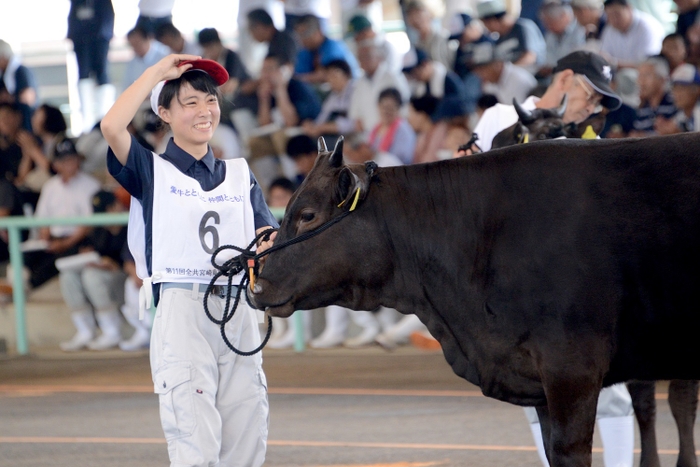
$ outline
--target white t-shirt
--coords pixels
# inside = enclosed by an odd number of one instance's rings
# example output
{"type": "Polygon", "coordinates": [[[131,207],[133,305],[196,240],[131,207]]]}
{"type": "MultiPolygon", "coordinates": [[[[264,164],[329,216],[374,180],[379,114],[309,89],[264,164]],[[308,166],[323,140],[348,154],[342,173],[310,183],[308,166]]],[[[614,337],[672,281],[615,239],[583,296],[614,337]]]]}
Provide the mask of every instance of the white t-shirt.
{"type": "Polygon", "coordinates": [[[379,121],[378,98],[380,93],[387,88],[396,88],[400,93],[404,102],[407,102],[410,96],[408,84],[403,74],[392,71],[386,62],[380,64],[371,79],[366,76],[363,76],[356,80],[356,84],[349,110],[349,116],[352,121],[361,120],[364,132],[371,131],[379,121]]]}
{"type": "Polygon", "coordinates": [[[514,98],[519,102],[523,102],[537,85],[537,79],[527,70],[509,62],[505,62],[501,76],[498,83],[484,83],[483,87],[484,93],[494,94],[500,103],[510,105],[514,98]]]}
{"type": "MultiPolygon", "coordinates": [[[[509,127],[517,122],[519,118],[513,105],[498,104],[486,110],[474,129],[474,133],[478,134],[478,139],[476,143],[484,152],[490,150],[493,138],[502,130],[509,127]]],[[[536,108],[536,104],[540,99],[531,95],[522,103],[522,107],[527,110],[532,110],[536,108]]]]}
{"type": "Polygon", "coordinates": [[[176,0],[139,0],[138,8],[139,8],[140,15],[155,18],[162,18],[171,15],[176,0]]]}
{"type": "Polygon", "coordinates": [[[312,14],[320,18],[330,18],[331,12],[330,1],[326,0],[285,0],[284,3],[285,14],[298,15],[312,14]]]}
{"type": "Polygon", "coordinates": [[[601,52],[609,55],[618,60],[638,63],[643,61],[650,56],[657,55],[660,51],[665,32],[661,24],[649,14],[634,10],[632,24],[627,32],[623,33],[608,24],[604,29],[601,38],[601,52]]]}
{"type": "Polygon", "coordinates": [[[404,165],[402,161],[396,156],[390,153],[382,151],[378,151],[374,156],[373,161],[380,167],[386,167],[399,166],[404,165]]]}
{"type": "MultiPolygon", "coordinates": [[[[93,213],[92,198],[100,188],[100,181],[80,171],[78,174],[65,184],[59,175],[52,176],[42,187],[36,210],[35,215],[42,218],[51,217],[67,217],[88,216],[93,213]]],[[[50,226],[50,234],[55,237],[64,237],[72,235],[79,226],[66,225],[68,226],[50,226]]]]}

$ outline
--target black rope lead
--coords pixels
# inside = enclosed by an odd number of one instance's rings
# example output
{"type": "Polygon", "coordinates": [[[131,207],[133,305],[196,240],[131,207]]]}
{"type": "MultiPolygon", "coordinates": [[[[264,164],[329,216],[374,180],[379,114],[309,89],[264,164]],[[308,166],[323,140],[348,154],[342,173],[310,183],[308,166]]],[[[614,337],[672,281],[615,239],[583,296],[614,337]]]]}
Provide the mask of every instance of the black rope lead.
{"type": "MultiPolygon", "coordinates": [[[[315,229],[304,233],[281,244],[277,244],[258,254],[253,248],[260,240],[269,241],[270,235],[277,230],[270,228],[258,234],[252,242],[245,249],[232,245],[225,245],[216,249],[212,255],[211,263],[218,271],[211,280],[204,294],[203,303],[204,310],[208,318],[214,323],[220,326],[221,335],[227,346],[235,353],[242,356],[250,356],[262,350],[269,340],[272,330],[272,318],[268,315],[268,327],[266,335],[260,346],[250,351],[242,351],[234,347],[226,336],[225,325],[231,320],[240,301],[241,294],[249,284],[249,277],[244,273],[239,283],[237,293],[231,307],[231,293],[233,276],[245,271],[250,261],[254,263],[253,272],[257,277],[260,259],[273,252],[304,241],[318,235],[343,219],[352,212],[355,207],[354,205],[350,209],[331,219],[315,229]],[[226,298],[221,321],[211,315],[208,306],[208,299],[216,285],[216,281],[223,276],[228,276],[226,298]],[[216,257],[222,251],[232,249],[241,253],[221,264],[216,264],[216,257]]],[[[368,162],[364,166],[370,180],[373,176],[377,166],[374,162],[368,162]]],[[[246,300],[252,308],[248,295],[246,292],[246,300]]],[[[356,195],[359,197],[359,187],[356,195]]]]}
{"type": "MultiPolygon", "coordinates": [[[[239,283],[233,304],[231,307],[231,293],[233,277],[245,269],[248,259],[254,259],[257,267],[257,256],[253,248],[262,237],[267,242],[269,236],[278,229],[269,229],[262,232],[244,249],[231,245],[225,245],[215,249],[211,260],[212,264],[218,271],[213,277],[204,293],[203,304],[205,313],[212,322],[220,326],[220,333],[225,344],[235,353],[242,356],[250,356],[262,350],[269,340],[273,326],[271,317],[267,315],[268,327],[265,337],[258,347],[250,351],[243,351],[238,349],[231,343],[226,334],[225,329],[226,324],[231,320],[239,304],[242,292],[248,286],[249,280],[248,276],[244,273],[239,283]],[[221,320],[214,318],[209,310],[208,299],[216,285],[216,280],[223,276],[228,277],[226,297],[221,320]],[[216,260],[218,253],[228,249],[233,249],[240,252],[241,254],[228,260],[222,264],[217,264],[216,260]]],[[[246,293],[246,300],[250,304],[246,293]]]]}

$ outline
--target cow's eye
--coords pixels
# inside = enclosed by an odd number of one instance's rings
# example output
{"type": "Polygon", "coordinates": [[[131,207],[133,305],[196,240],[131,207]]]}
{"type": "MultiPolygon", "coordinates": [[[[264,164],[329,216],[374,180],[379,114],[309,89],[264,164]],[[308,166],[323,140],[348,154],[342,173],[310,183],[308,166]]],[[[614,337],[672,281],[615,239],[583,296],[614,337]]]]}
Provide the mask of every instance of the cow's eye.
{"type": "Polygon", "coordinates": [[[300,217],[302,221],[308,222],[312,221],[315,217],[315,213],[311,212],[303,212],[300,217]]]}

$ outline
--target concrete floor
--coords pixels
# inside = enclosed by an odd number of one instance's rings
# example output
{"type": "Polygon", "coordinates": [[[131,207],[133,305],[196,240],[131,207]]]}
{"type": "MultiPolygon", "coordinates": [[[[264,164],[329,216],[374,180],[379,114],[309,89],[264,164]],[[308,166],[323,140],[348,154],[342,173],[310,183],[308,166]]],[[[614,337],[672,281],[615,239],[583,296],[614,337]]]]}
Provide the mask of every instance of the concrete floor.
{"type": "MultiPolygon", "coordinates": [[[[540,466],[522,409],[481,396],[477,388],[453,375],[441,354],[405,347],[389,354],[377,347],[355,350],[343,349],[301,352],[265,350],[264,365],[268,377],[271,420],[266,466],[401,467],[456,466],[540,466]]],[[[34,349],[32,357],[6,357],[0,363],[0,467],[11,466],[149,467],[169,464],[159,422],[157,398],[152,391],[147,353],[131,354],[116,352],[65,354],[52,349],[34,349]]],[[[676,433],[666,402],[660,400],[657,429],[663,467],[675,465],[676,433]]],[[[603,466],[599,438],[595,436],[594,466],[603,466]]],[[[661,399],[666,386],[659,385],[661,399]]]]}

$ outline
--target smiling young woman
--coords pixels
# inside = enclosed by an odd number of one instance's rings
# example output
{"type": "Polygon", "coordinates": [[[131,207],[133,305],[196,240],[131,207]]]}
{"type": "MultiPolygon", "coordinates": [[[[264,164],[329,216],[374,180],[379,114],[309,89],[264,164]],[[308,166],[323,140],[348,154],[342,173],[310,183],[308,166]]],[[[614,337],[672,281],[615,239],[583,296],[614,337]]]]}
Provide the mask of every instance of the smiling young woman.
{"type": "MultiPolygon", "coordinates": [[[[160,395],[161,420],[172,464],[260,466],[264,462],[268,428],[268,406],[266,385],[260,353],[242,359],[229,351],[220,335],[220,327],[212,322],[204,312],[203,296],[214,273],[209,259],[222,241],[246,247],[260,231],[278,226],[264,201],[263,193],[244,159],[216,160],[209,143],[220,121],[219,86],[228,80],[228,73],[216,62],[189,55],[170,55],[151,67],[124,92],[102,121],[101,128],[109,145],[108,166],[110,172],[132,196],[129,226],[129,246],[136,263],[137,273],[144,283],[142,308],[150,307],[151,297],[157,305],[151,340],[151,366],[155,392],[160,395]],[[151,109],[171,128],[173,135],[164,154],[159,155],[145,149],[127,131],[127,126],[150,92],[151,109]]],[[[255,348],[261,344],[255,311],[242,302],[226,327],[231,344],[243,348],[255,348]]],[[[208,310],[215,319],[222,320],[225,299],[223,292],[209,295],[208,310]]],[[[218,292],[226,291],[226,281],[216,282],[218,292]]],[[[258,248],[259,252],[271,245],[271,240],[258,248]]]]}

